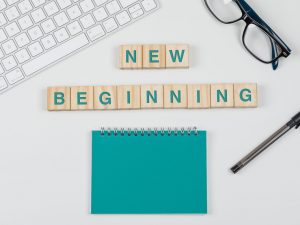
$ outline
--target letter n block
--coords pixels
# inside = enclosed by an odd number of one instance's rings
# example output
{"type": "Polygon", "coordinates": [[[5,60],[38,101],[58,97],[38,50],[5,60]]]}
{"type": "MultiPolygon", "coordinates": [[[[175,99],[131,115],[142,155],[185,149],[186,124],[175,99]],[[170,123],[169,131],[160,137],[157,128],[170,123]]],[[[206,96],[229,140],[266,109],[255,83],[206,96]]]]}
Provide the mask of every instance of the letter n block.
{"type": "Polygon", "coordinates": [[[254,84],[247,83],[249,84],[234,84],[234,97],[235,107],[244,108],[258,107],[257,106],[258,102],[257,97],[257,84],[252,83],[254,84]]]}
{"type": "Polygon", "coordinates": [[[156,109],[163,108],[164,106],[164,96],[163,89],[164,91],[163,85],[142,85],[141,88],[141,108],[144,109],[156,109]]]}
{"type": "Polygon", "coordinates": [[[165,85],[164,88],[164,108],[172,108],[174,109],[187,108],[187,85],[165,85]]]}
{"type": "Polygon", "coordinates": [[[189,68],[189,45],[185,44],[178,44],[174,45],[166,45],[166,68],[189,68]]]}
{"type": "Polygon", "coordinates": [[[98,87],[94,87],[94,109],[97,110],[110,110],[117,109],[117,90],[116,86],[96,86],[98,87]]]}
{"type": "Polygon", "coordinates": [[[142,45],[124,45],[120,46],[120,68],[123,69],[142,69],[143,63],[143,49],[142,45]]]}
{"type": "Polygon", "coordinates": [[[48,102],[47,107],[49,111],[69,111],[71,107],[70,108],[71,103],[70,94],[70,87],[49,87],[47,92],[48,102]]]}
{"type": "Polygon", "coordinates": [[[81,86],[79,87],[71,87],[71,110],[93,110],[94,106],[93,95],[93,86],[81,86]]]}
{"type": "Polygon", "coordinates": [[[166,68],[166,45],[143,45],[143,68],[150,69],[166,68]]]}
{"type": "Polygon", "coordinates": [[[233,108],[234,106],[234,95],[233,84],[212,84],[211,87],[211,107],[214,108],[233,108]]]}

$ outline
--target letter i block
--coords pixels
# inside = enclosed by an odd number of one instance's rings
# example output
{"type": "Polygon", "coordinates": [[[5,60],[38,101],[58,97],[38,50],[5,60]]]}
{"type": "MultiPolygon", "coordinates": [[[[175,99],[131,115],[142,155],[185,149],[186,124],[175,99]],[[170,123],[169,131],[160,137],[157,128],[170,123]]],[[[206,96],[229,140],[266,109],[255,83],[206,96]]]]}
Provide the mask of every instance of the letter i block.
{"type": "Polygon", "coordinates": [[[174,109],[187,108],[187,85],[165,85],[164,88],[164,108],[172,108],[174,109]]]}
{"type": "Polygon", "coordinates": [[[258,102],[257,97],[257,84],[234,84],[234,97],[235,107],[244,108],[257,107],[258,102]]]}
{"type": "Polygon", "coordinates": [[[163,108],[164,106],[164,95],[163,91],[164,89],[163,85],[142,85],[141,88],[141,108],[144,109],[156,109],[163,108]]]}
{"type": "Polygon", "coordinates": [[[234,95],[233,84],[212,84],[211,87],[211,107],[214,108],[233,108],[234,106],[234,95]]]}
{"type": "Polygon", "coordinates": [[[49,111],[69,111],[71,107],[70,108],[71,103],[70,92],[70,87],[49,87],[47,92],[48,98],[48,107],[47,107],[49,111]]]}
{"type": "Polygon", "coordinates": [[[189,46],[185,44],[179,44],[175,45],[166,45],[166,68],[189,68],[189,46]]]}
{"type": "Polygon", "coordinates": [[[142,69],[143,65],[143,49],[142,45],[124,45],[120,46],[120,68],[123,69],[142,69]]]}
{"type": "Polygon", "coordinates": [[[141,108],[140,91],[140,86],[138,85],[129,85],[125,86],[117,86],[117,91],[118,105],[118,109],[139,109],[141,108]]]}
{"type": "Polygon", "coordinates": [[[211,106],[211,100],[210,85],[208,84],[196,84],[194,85],[188,85],[188,108],[191,109],[210,108],[211,106]]]}
{"type": "Polygon", "coordinates": [[[94,105],[93,98],[93,87],[91,86],[85,86],[87,87],[82,86],[80,87],[71,87],[71,110],[91,110],[95,107],[92,106],[94,105]]]}
{"type": "Polygon", "coordinates": [[[166,68],[166,45],[143,45],[143,68],[150,69],[166,68]]]}
{"type": "Polygon", "coordinates": [[[99,87],[94,87],[94,109],[97,110],[110,110],[117,109],[117,90],[116,86],[97,86],[99,87]]]}

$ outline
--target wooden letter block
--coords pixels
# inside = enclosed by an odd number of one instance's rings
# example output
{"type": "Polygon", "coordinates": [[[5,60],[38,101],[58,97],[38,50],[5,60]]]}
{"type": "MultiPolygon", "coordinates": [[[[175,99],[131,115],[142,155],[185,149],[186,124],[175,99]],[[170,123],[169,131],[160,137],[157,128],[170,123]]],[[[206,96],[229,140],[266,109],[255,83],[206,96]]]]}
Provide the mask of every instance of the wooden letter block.
{"type": "Polygon", "coordinates": [[[71,91],[70,87],[49,87],[47,92],[48,100],[48,107],[47,107],[49,111],[66,111],[70,110],[71,107],[70,89],[71,91]]]}
{"type": "Polygon", "coordinates": [[[150,69],[165,68],[166,66],[166,45],[143,45],[143,68],[150,69]]]}
{"type": "Polygon", "coordinates": [[[118,107],[118,109],[139,109],[141,108],[140,91],[140,86],[138,85],[129,85],[125,86],[118,86],[117,89],[118,107]]]}
{"type": "Polygon", "coordinates": [[[82,86],[78,87],[71,87],[71,110],[92,110],[93,108],[94,103],[93,98],[93,86],[82,86]]]}
{"type": "Polygon", "coordinates": [[[234,97],[233,84],[212,84],[211,87],[211,107],[214,108],[230,108],[234,107],[234,97]]]}
{"type": "Polygon", "coordinates": [[[176,45],[166,45],[166,68],[188,68],[189,66],[189,46],[185,44],[178,44],[176,45]]]}
{"type": "Polygon", "coordinates": [[[110,110],[117,109],[117,90],[116,86],[96,86],[98,87],[94,87],[94,109],[97,110],[110,110]]]}
{"type": "Polygon", "coordinates": [[[122,45],[120,48],[120,68],[123,69],[142,69],[143,63],[143,49],[142,45],[122,45]]]}
{"type": "Polygon", "coordinates": [[[163,108],[164,106],[163,101],[164,103],[164,96],[163,89],[164,91],[163,85],[142,85],[141,88],[141,108],[144,109],[152,108],[154,109],[163,108]]]}
{"type": "Polygon", "coordinates": [[[187,85],[165,85],[164,88],[164,108],[187,108],[187,85]]]}
{"type": "Polygon", "coordinates": [[[258,102],[257,97],[257,84],[252,84],[248,83],[246,84],[234,84],[234,97],[235,107],[245,108],[250,107],[257,107],[258,102]]]}
{"type": "Polygon", "coordinates": [[[197,85],[188,85],[188,108],[191,109],[206,108],[210,108],[211,106],[211,100],[210,85],[208,84],[201,84],[197,85]]]}

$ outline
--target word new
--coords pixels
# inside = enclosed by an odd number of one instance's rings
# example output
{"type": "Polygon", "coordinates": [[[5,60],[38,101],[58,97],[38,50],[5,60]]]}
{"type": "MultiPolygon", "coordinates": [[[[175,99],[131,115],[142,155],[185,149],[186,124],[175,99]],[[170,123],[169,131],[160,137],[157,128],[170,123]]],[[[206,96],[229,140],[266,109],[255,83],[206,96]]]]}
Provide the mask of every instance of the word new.
{"type": "Polygon", "coordinates": [[[215,108],[257,107],[257,84],[203,84],[179,85],[175,84],[167,85],[138,85],[116,86],[94,86],[66,87],[48,87],[48,111],[73,110],[88,110],[145,109],[158,109],[162,108],[175,109],[192,109],[215,108]]]}
{"type": "Polygon", "coordinates": [[[120,48],[120,69],[141,69],[174,68],[189,68],[189,46],[186,44],[170,44],[172,45],[166,44],[168,45],[122,45],[120,48]]]}

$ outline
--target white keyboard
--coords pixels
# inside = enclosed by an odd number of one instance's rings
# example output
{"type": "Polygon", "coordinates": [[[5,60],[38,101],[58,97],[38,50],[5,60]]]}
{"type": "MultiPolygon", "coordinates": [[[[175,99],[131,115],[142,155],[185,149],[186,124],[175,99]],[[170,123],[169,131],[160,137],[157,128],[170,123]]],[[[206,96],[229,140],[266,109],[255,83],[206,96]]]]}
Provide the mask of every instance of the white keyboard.
{"type": "Polygon", "coordinates": [[[159,8],[157,0],[0,0],[0,94],[10,89],[37,74],[42,70],[76,52],[117,31],[135,21],[145,16],[159,8]]]}

